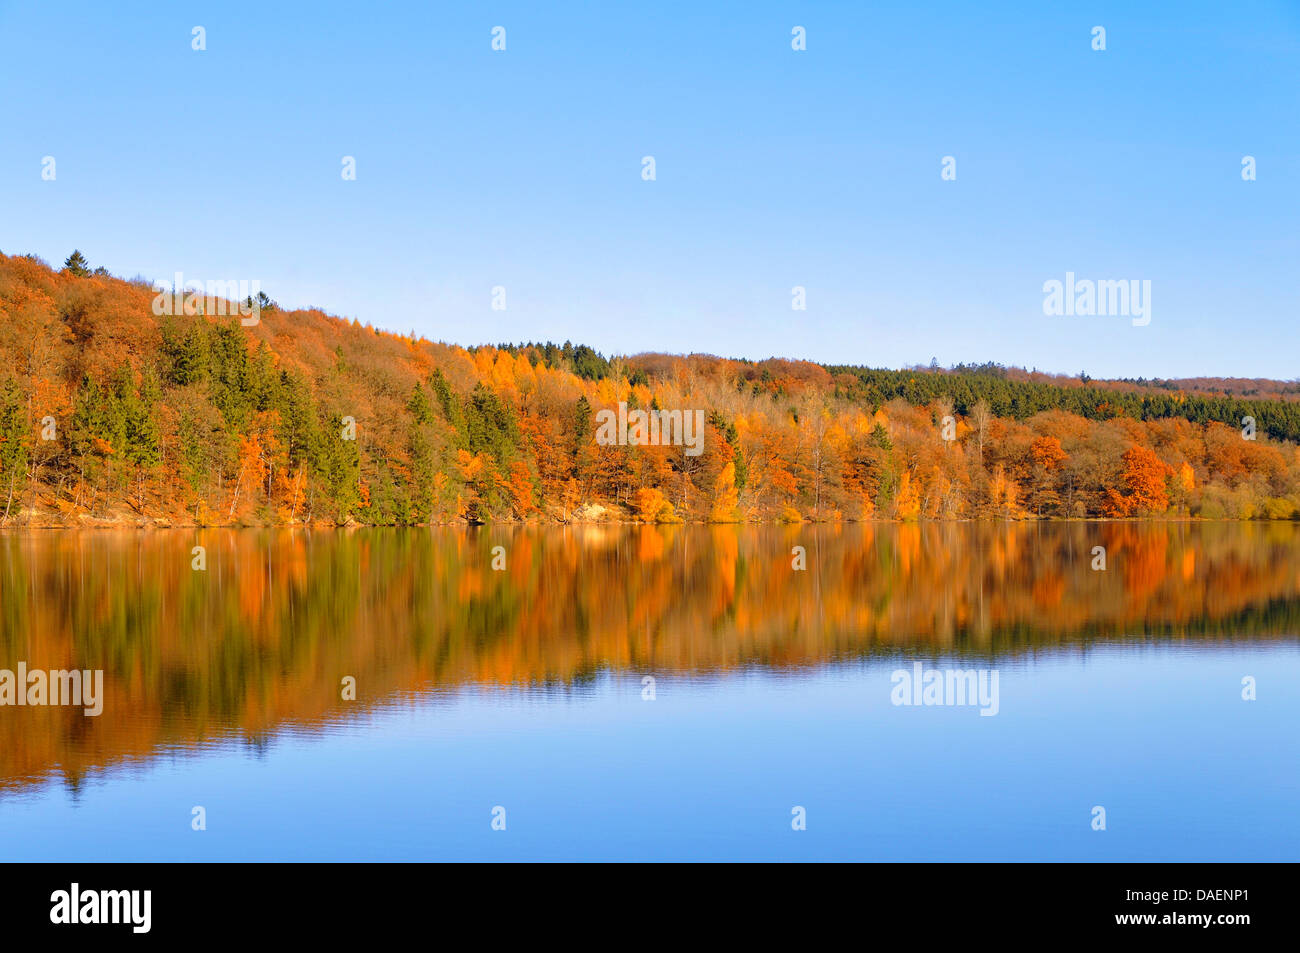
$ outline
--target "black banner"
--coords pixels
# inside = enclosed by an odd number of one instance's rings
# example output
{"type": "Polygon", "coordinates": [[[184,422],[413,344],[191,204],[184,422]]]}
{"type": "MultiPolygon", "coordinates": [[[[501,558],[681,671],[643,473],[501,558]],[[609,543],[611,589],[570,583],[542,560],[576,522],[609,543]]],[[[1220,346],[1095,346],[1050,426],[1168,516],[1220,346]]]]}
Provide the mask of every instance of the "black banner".
{"type": "Polygon", "coordinates": [[[610,871],[577,864],[538,872],[529,865],[493,866],[466,864],[440,870],[422,864],[137,864],[9,865],[1,905],[6,938],[33,936],[127,941],[283,938],[297,940],[397,936],[440,923],[488,925],[497,940],[505,930],[539,931],[542,924],[570,921],[570,931],[598,925],[658,934],[707,914],[744,934],[748,922],[761,933],[774,917],[795,930],[836,915],[858,936],[913,924],[927,943],[937,939],[1132,936],[1181,944],[1198,937],[1214,942],[1271,936],[1294,924],[1290,882],[1294,872],[1284,865],[996,865],[828,865],[826,870],[728,866],[726,872],[692,866],[627,864],[610,871]]]}

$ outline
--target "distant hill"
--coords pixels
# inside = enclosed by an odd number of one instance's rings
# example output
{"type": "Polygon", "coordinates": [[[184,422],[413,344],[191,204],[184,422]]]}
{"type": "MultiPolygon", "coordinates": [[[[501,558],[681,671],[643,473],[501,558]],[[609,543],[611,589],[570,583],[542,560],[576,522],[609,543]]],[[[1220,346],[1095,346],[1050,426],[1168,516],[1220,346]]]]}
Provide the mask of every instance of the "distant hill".
{"type": "Polygon", "coordinates": [[[7,525],[364,523],[389,525],[455,521],[640,519],[697,521],[1171,516],[1294,518],[1300,513],[1300,386],[1293,382],[1228,379],[1105,381],[986,364],[899,370],[665,354],[608,357],[571,342],[463,347],[380,330],[314,310],[282,311],[269,297],[245,301],[180,299],[167,315],[148,281],[121,281],[77,255],[57,271],[31,256],[0,256],[0,521],[7,525]],[[637,442],[653,420],[671,439],[637,442]]]}

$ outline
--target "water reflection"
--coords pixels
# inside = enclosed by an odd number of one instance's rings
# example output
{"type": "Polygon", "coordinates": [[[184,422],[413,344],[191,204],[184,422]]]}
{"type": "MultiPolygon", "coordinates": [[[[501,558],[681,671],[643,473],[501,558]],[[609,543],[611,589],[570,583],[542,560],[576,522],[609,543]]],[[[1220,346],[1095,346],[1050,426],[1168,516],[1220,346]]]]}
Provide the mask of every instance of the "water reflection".
{"type": "Polygon", "coordinates": [[[253,748],[286,727],[314,733],[332,721],[396,699],[474,688],[572,692],[603,673],[701,676],[749,667],[796,673],[855,658],[900,654],[1010,658],[1106,642],[1290,640],[1300,631],[1300,528],[1292,524],[1080,523],[1072,524],[872,524],[817,527],[498,527],[475,530],[235,531],[0,535],[0,668],[104,669],[106,700],[101,718],[67,708],[0,708],[0,790],[18,790],[57,771],[73,788],[88,770],[241,739],[253,748]],[[342,680],[356,678],[357,701],[341,700],[342,680]],[[206,547],[207,569],[191,569],[194,546],[206,547]],[[492,570],[494,546],[504,546],[506,569],[492,570]],[[806,548],[806,571],[792,569],[797,545],[806,548]],[[1105,547],[1106,570],[1093,570],[1096,546],[1105,547]]]}

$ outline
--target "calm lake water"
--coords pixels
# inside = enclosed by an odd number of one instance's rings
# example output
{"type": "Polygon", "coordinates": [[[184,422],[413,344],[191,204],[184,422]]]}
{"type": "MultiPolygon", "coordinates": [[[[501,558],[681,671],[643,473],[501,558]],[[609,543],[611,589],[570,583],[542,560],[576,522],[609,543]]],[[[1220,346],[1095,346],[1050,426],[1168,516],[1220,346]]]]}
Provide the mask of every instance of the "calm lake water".
{"type": "Polygon", "coordinates": [[[102,669],[103,713],[94,718],[73,707],[0,706],[0,859],[864,859],[1297,860],[1300,841],[1300,527],[1293,524],[997,524],[761,527],[603,527],[312,531],[14,532],[0,535],[0,670],[102,669]],[[195,545],[206,549],[206,569],[193,569],[195,545]],[[200,805],[207,829],[192,829],[200,805]]]}

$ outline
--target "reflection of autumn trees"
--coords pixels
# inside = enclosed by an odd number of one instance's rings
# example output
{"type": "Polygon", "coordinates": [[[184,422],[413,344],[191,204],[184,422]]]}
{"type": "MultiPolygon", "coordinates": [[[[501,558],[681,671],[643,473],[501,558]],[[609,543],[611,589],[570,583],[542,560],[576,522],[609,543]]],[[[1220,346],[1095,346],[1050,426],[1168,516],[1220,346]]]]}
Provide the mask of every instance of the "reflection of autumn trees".
{"type": "Polygon", "coordinates": [[[218,525],[278,525],[322,522],[403,525],[455,522],[638,520],[644,522],[816,521],[1179,516],[1286,519],[1300,517],[1300,405],[1295,386],[1278,382],[1129,382],[1055,377],[994,367],[893,371],[774,359],[759,362],[652,354],[607,360],[586,346],[548,344],[465,348],[387,332],[313,311],[264,310],[256,327],[200,310],[158,317],[149,286],[71,267],[57,273],[29,258],[0,255],[0,523],[74,525],[90,520],[218,525]],[[687,454],[682,446],[598,445],[594,419],[622,403],[637,413],[700,410],[706,417],[702,455],[687,454]],[[1255,439],[1244,439],[1246,418],[1256,421],[1255,439]],[[40,438],[48,420],[59,438],[40,438]]]}
{"type": "Polygon", "coordinates": [[[255,738],[285,726],[317,724],[403,693],[427,689],[572,683],[603,671],[692,675],[746,667],[799,667],[894,652],[1002,655],[1100,640],[1282,638],[1300,631],[1300,530],[1292,524],[1098,523],[870,523],[813,527],[590,526],[543,530],[515,527],[476,530],[230,531],[0,535],[0,667],[103,668],[107,695],[104,715],[94,720],[69,709],[0,708],[0,776],[12,783],[57,769],[75,778],[91,767],[149,755],[166,745],[188,748],[232,733],[255,738]],[[356,709],[340,701],[340,681],[349,674],[358,680],[356,709]],[[807,548],[807,571],[792,571],[790,550],[797,544],[807,548]],[[207,572],[190,569],[194,544],[207,547],[207,572]],[[1108,570],[1091,571],[1092,546],[1106,546],[1108,570]],[[495,545],[507,548],[506,570],[490,569],[495,545]]]}

